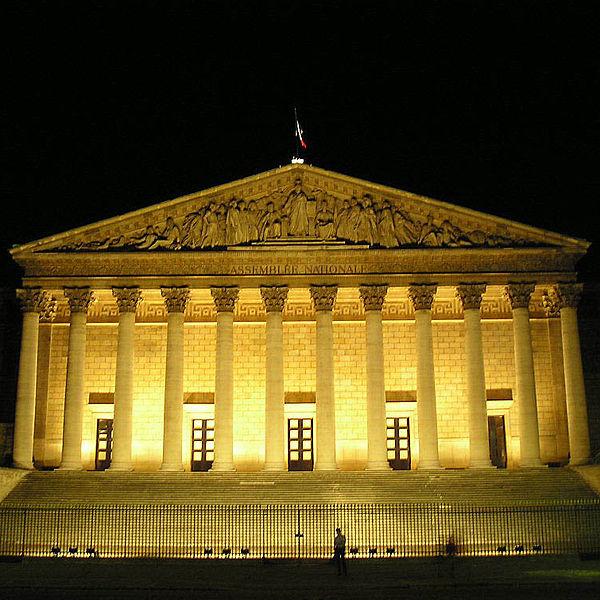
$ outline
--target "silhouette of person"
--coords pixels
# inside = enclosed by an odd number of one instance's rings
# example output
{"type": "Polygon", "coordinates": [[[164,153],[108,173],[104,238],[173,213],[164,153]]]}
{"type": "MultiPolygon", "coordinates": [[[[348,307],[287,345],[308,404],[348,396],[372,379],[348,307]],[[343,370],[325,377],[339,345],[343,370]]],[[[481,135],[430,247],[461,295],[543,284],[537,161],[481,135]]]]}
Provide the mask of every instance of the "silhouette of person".
{"type": "Polygon", "coordinates": [[[347,568],[345,559],[346,537],[342,533],[341,528],[336,528],[336,535],[334,539],[334,562],[336,566],[338,575],[342,574],[347,575],[347,568]]]}

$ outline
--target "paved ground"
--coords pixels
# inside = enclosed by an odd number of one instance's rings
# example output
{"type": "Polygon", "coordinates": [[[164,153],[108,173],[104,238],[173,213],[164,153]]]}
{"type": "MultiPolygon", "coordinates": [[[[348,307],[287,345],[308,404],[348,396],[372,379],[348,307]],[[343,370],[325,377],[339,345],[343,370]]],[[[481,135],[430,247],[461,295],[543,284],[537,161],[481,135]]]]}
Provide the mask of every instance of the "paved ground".
{"type": "Polygon", "coordinates": [[[231,600],[263,599],[268,600],[293,598],[297,600],[370,599],[396,598],[405,599],[490,599],[531,600],[596,599],[600,597],[600,560],[581,560],[577,557],[509,557],[484,559],[428,559],[360,560],[348,561],[348,576],[337,577],[334,566],[326,562],[281,562],[263,563],[259,561],[219,560],[182,561],[75,559],[27,559],[21,562],[0,562],[0,599],[89,600],[133,599],[148,600],[202,599],[231,600]]]}

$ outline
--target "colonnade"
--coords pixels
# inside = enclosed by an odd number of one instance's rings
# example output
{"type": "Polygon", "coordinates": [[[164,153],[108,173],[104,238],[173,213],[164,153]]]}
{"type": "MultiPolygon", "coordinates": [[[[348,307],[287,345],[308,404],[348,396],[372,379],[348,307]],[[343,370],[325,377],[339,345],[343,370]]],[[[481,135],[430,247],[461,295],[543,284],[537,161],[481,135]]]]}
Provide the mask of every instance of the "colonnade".
{"type": "MultiPolygon", "coordinates": [[[[336,470],[336,452],[333,311],[338,289],[336,285],[317,285],[309,287],[316,321],[316,470],[336,470]]],[[[388,470],[386,446],[386,413],[382,309],[388,288],[387,284],[360,286],[359,293],[364,308],[366,327],[367,437],[367,470],[388,470]]],[[[407,291],[415,313],[417,362],[417,415],[419,427],[419,469],[440,469],[432,327],[432,307],[437,289],[435,284],[412,284],[407,291]]],[[[283,327],[282,313],[287,299],[288,286],[278,285],[259,288],[266,310],[265,471],[285,470],[283,327]]],[[[516,395],[520,421],[521,467],[541,466],[533,354],[528,308],[534,284],[520,283],[506,285],[505,294],[513,314],[516,395]]],[[[469,419],[470,467],[477,468],[490,467],[487,426],[486,390],[480,309],[485,283],[464,283],[455,288],[464,312],[467,399],[469,419]]],[[[182,439],[184,355],[184,314],[191,293],[187,287],[162,287],[161,292],[167,311],[167,348],[164,399],[163,471],[182,471],[182,439]]],[[[26,469],[33,469],[33,449],[39,320],[52,298],[38,287],[18,290],[23,316],[23,323],[14,434],[14,466],[26,469]]],[[[82,469],[82,435],[87,311],[94,297],[91,288],[64,288],[70,311],[70,320],[61,469],[75,470],[82,469]]],[[[112,289],[119,311],[114,403],[113,444],[111,470],[132,470],[132,426],[135,312],[142,298],[141,289],[130,287],[112,289]]],[[[215,471],[234,471],[233,440],[233,326],[238,287],[211,287],[216,313],[215,424],[215,471]]],[[[577,308],[582,285],[569,283],[555,286],[560,306],[571,465],[589,462],[590,450],[586,403],[577,322],[577,308]]]]}

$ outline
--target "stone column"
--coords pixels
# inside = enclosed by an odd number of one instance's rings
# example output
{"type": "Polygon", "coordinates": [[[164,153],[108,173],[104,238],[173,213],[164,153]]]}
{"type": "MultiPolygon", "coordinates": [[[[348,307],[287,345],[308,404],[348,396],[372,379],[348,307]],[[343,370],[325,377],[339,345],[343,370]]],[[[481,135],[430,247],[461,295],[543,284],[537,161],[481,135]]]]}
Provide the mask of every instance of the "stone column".
{"type": "Polygon", "coordinates": [[[117,471],[129,471],[133,469],[132,458],[132,414],[133,406],[135,314],[141,298],[141,291],[137,288],[113,288],[112,292],[119,310],[114,406],[113,436],[112,455],[110,470],[117,471]]]}
{"type": "Polygon", "coordinates": [[[588,463],[590,459],[590,441],[586,399],[582,363],[577,317],[577,308],[583,289],[583,284],[558,284],[556,290],[560,305],[561,326],[566,395],[570,458],[569,465],[580,465],[588,463]]]}
{"type": "Polygon", "coordinates": [[[284,408],[284,374],[283,351],[283,328],[282,315],[289,289],[285,286],[261,286],[260,290],[266,311],[266,373],[265,406],[265,471],[285,471],[285,456],[286,452],[284,430],[285,425],[284,408]]]}
{"type": "Polygon", "coordinates": [[[559,301],[555,289],[545,290],[542,297],[543,305],[547,319],[546,320],[551,369],[552,390],[555,426],[556,446],[557,457],[560,461],[567,462],[569,457],[569,448],[568,421],[566,403],[566,395],[561,330],[559,301]]]}
{"type": "Polygon", "coordinates": [[[332,313],[337,293],[337,285],[310,286],[310,292],[316,316],[316,466],[316,470],[333,470],[337,469],[336,458],[335,403],[333,332],[333,317],[332,313]]]}
{"type": "Polygon", "coordinates": [[[60,470],[82,470],[82,458],[81,453],[84,397],[87,311],[94,299],[92,291],[86,287],[80,288],[65,288],[64,293],[69,304],[70,312],[70,321],[67,366],[64,415],[62,454],[60,470]]]}
{"type": "Polygon", "coordinates": [[[27,288],[17,290],[17,297],[20,302],[23,317],[16,402],[13,447],[13,464],[16,468],[27,469],[33,469],[33,454],[35,411],[37,371],[39,320],[40,315],[48,301],[47,293],[39,288],[27,288]]]}
{"type": "Polygon", "coordinates": [[[417,412],[419,428],[419,469],[440,469],[438,445],[438,436],[436,402],[434,360],[432,334],[432,322],[431,309],[437,288],[435,284],[411,285],[407,291],[415,312],[417,359],[417,412]]]}
{"type": "Polygon", "coordinates": [[[188,287],[162,287],[161,292],[168,312],[167,323],[167,346],[164,403],[163,459],[160,471],[182,471],[182,445],[184,362],[184,314],[189,298],[190,293],[188,287]]]}
{"type": "Polygon", "coordinates": [[[233,329],[235,305],[239,295],[239,287],[213,287],[211,291],[217,312],[216,352],[215,403],[215,451],[212,471],[235,471],[233,457],[233,402],[234,392],[233,369],[233,329]]]}
{"type": "Polygon", "coordinates": [[[513,317],[513,327],[515,362],[516,391],[519,410],[520,430],[521,467],[541,467],[538,417],[532,343],[531,336],[528,305],[536,285],[529,283],[508,284],[505,290],[505,296],[511,305],[513,317]]]}
{"type": "Polygon", "coordinates": [[[387,457],[386,399],[385,394],[384,355],[382,316],[382,309],[388,289],[388,285],[365,285],[358,288],[364,306],[366,326],[366,344],[367,406],[367,470],[386,470],[390,469],[387,457]]]}
{"type": "Polygon", "coordinates": [[[50,365],[53,329],[52,324],[56,315],[56,299],[51,296],[40,314],[37,366],[36,397],[35,410],[34,441],[33,451],[34,461],[34,469],[36,465],[47,466],[47,433],[48,399],[50,372],[50,365]]]}
{"type": "Polygon", "coordinates": [[[463,307],[465,332],[466,378],[469,422],[470,468],[484,468],[492,466],[490,458],[487,413],[487,401],[480,310],[482,296],[486,289],[486,284],[462,284],[457,287],[457,295],[463,307]]]}

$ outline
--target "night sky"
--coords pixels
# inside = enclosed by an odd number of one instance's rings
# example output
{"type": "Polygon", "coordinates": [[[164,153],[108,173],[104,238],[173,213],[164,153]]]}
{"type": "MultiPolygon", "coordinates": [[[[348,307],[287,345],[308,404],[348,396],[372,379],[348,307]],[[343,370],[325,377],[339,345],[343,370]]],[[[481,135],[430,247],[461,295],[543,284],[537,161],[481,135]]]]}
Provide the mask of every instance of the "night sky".
{"type": "Polygon", "coordinates": [[[308,146],[306,162],[322,168],[373,181],[594,242],[590,256],[581,262],[582,279],[599,278],[600,234],[599,199],[599,47],[600,3],[581,1],[349,1],[194,1],[3,1],[1,11],[4,52],[2,208],[5,216],[1,237],[4,286],[15,279],[6,248],[290,163],[294,148],[293,109],[296,105],[308,146]]]}

